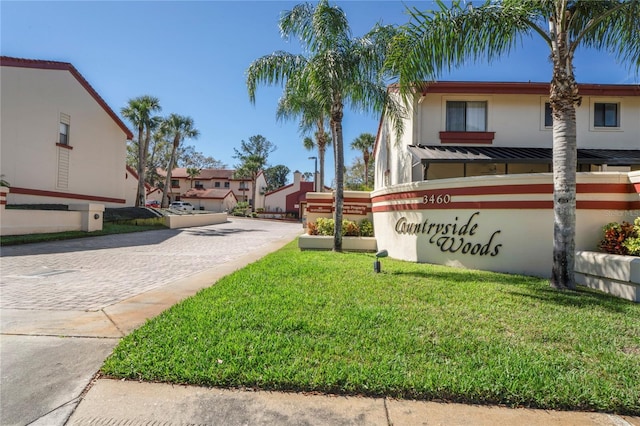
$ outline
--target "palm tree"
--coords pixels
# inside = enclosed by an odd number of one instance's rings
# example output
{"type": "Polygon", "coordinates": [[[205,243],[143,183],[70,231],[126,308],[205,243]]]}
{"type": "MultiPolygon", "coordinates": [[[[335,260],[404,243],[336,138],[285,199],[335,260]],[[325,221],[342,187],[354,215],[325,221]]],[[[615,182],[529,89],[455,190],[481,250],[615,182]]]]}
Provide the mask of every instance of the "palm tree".
{"type": "Polygon", "coordinates": [[[186,167],[186,172],[190,180],[190,187],[193,188],[193,179],[195,179],[200,173],[201,171],[202,170],[196,167],[186,167]]]}
{"type": "Polygon", "coordinates": [[[317,148],[319,161],[319,191],[324,192],[324,181],[325,159],[326,149],[331,143],[331,139],[325,128],[325,124],[328,117],[328,112],[322,110],[319,104],[312,99],[308,98],[303,98],[294,91],[287,87],[283,96],[279,101],[276,115],[278,119],[286,119],[300,116],[300,129],[303,134],[315,129],[314,135],[315,141],[307,136],[303,141],[304,149],[311,150],[317,148]]]}
{"type": "Polygon", "coordinates": [[[365,173],[364,180],[365,187],[368,187],[369,163],[370,158],[375,141],[375,136],[369,133],[361,133],[351,144],[351,148],[357,150],[361,151],[363,156],[364,168],[365,173]]]}
{"type": "Polygon", "coordinates": [[[171,186],[171,179],[172,171],[176,162],[176,154],[181,142],[186,138],[190,139],[199,137],[199,131],[194,128],[193,118],[171,113],[162,123],[160,127],[160,132],[167,137],[173,140],[171,155],[167,169],[167,173],[163,192],[162,203],[162,207],[168,207],[168,193],[171,186]]]}
{"type": "Polygon", "coordinates": [[[122,107],[121,112],[122,116],[131,122],[138,130],[138,157],[137,166],[138,182],[136,199],[135,204],[136,207],[143,207],[146,201],[145,182],[145,176],[147,159],[150,139],[152,130],[156,128],[159,122],[159,118],[151,114],[161,110],[158,98],[148,95],[144,95],[129,100],[127,107],[122,107]]]}
{"type": "MultiPolygon", "coordinates": [[[[344,156],[342,123],[344,112],[344,103],[348,102],[352,108],[363,110],[372,108],[380,112],[389,101],[383,74],[381,72],[387,47],[395,30],[387,26],[377,26],[363,38],[352,38],[346,15],[341,8],[329,5],[328,0],[320,0],[316,6],[309,3],[296,5],[292,10],[283,13],[279,22],[280,31],[284,38],[297,37],[308,56],[279,51],[255,60],[247,71],[247,84],[250,100],[254,103],[257,83],[274,84],[285,83],[285,94],[292,92],[302,99],[312,99],[319,111],[325,112],[329,118],[334,149],[336,186],[335,195],[335,222],[333,251],[342,251],[342,222],[344,198],[344,156]]],[[[398,111],[398,108],[389,108],[388,111],[398,111]]],[[[397,119],[396,124],[402,124],[397,119]]]]}
{"type": "Polygon", "coordinates": [[[550,89],[550,99],[553,121],[554,240],[551,286],[558,289],[575,289],[574,269],[577,148],[575,107],[581,102],[574,74],[573,60],[577,47],[584,46],[609,51],[620,60],[634,65],[637,71],[640,67],[640,0],[507,0],[496,2],[490,0],[477,7],[456,0],[448,6],[438,0],[439,10],[422,12],[416,9],[410,10],[411,22],[401,29],[388,60],[388,68],[399,75],[400,91],[406,95],[415,87],[416,83],[434,79],[443,71],[463,65],[468,61],[484,59],[491,61],[508,52],[524,38],[536,34],[548,45],[553,68],[550,89]]]}

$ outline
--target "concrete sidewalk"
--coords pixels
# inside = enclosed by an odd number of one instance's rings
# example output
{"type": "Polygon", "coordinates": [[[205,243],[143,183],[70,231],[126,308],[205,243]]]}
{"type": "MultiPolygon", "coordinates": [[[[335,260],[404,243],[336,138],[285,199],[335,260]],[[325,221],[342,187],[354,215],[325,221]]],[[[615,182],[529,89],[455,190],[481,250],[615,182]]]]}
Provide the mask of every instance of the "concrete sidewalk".
{"type": "Polygon", "coordinates": [[[88,425],[98,426],[115,425],[137,426],[142,425],[223,425],[227,426],[262,425],[292,426],[297,425],[319,426],[354,425],[381,426],[396,425],[473,425],[482,426],[515,425],[542,426],[550,425],[565,426],[621,426],[640,426],[640,418],[625,417],[598,413],[569,412],[523,409],[511,409],[496,407],[372,398],[314,395],[274,392],[260,392],[204,388],[164,384],[155,384],[102,379],[97,381],[82,401],[68,424],[73,426],[88,425]]]}

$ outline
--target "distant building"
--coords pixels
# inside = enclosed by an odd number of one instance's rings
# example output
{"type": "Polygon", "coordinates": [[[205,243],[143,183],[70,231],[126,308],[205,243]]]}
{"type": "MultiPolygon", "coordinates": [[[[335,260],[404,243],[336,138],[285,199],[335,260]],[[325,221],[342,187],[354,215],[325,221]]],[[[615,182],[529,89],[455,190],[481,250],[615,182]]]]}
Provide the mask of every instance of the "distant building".
{"type": "Polygon", "coordinates": [[[210,189],[194,188],[189,190],[181,196],[181,200],[190,202],[197,209],[215,212],[226,212],[231,211],[236,205],[238,201],[233,192],[229,189],[210,189]]]}
{"type": "MultiPolygon", "coordinates": [[[[310,192],[314,192],[314,181],[302,181],[302,174],[296,170],[293,175],[295,179],[293,183],[274,190],[265,194],[265,214],[282,213],[286,213],[297,218],[302,217],[303,208],[306,201],[306,194],[310,192]]],[[[325,187],[325,190],[332,190],[329,188],[325,187]]]]}
{"type": "Polygon", "coordinates": [[[1,111],[0,120],[2,124],[0,133],[1,163],[0,173],[12,185],[7,204],[64,204],[88,202],[104,204],[108,207],[121,207],[130,205],[127,180],[130,174],[126,171],[126,142],[134,137],[132,133],[71,63],[40,60],[23,59],[1,56],[0,61],[1,111]]]}
{"type": "MultiPolygon", "coordinates": [[[[227,169],[202,169],[198,175],[192,178],[187,173],[187,168],[175,168],[171,174],[171,189],[169,195],[171,201],[181,200],[191,189],[200,190],[206,190],[210,189],[222,191],[226,190],[225,194],[231,190],[235,198],[236,202],[245,201],[253,203],[252,179],[246,178],[239,179],[234,177],[235,170],[227,169]]],[[[257,178],[256,185],[258,189],[256,192],[256,208],[260,208],[264,206],[264,193],[267,185],[264,173],[260,172],[257,178]]],[[[166,177],[166,172],[163,170],[158,170],[159,174],[166,177]]],[[[219,195],[223,192],[215,192],[219,195]]],[[[190,194],[195,193],[191,190],[190,194]]]]}

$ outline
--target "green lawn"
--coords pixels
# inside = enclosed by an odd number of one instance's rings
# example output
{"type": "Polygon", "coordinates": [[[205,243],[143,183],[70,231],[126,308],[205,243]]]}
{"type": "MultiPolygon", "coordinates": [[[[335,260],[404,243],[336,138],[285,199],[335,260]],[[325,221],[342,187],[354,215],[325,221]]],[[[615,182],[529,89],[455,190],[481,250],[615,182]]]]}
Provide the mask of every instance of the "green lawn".
{"type": "Polygon", "coordinates": [[[371,254],[299,251],[294,243],[235,273],[172,308],[123,339],[103,367],[104,375],[141,380],[216,386],[370,395],[563,409],[595,410],[640,415],[640,305],[587,290],[567,294],[550,289],[545,279],[457,269],[383,259],[383,273],[374,274],[371,254]]]}
{"type": "Polygon", "coordinates": [[[105,222],[101,231],[88,232],[80,231],[72,231],[53,233],[18,235],[0,236],[0,245],[4,246],[9,245],[25,244],[32,243],[72,239],[115,234],[137,232],[152,230],[167,229],[165,226],[159,223],[155,224],[123,224],[111,223],[105,222]]]}

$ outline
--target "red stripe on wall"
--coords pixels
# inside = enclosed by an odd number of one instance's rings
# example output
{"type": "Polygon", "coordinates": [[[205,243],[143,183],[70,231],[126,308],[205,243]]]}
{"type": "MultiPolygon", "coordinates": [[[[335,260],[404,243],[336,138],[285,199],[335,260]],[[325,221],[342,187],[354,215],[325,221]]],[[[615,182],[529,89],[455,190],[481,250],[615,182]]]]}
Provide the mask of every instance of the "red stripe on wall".
{"type": "Polygon", "coordinates": [[[405,211],[403,210],[443,210],[466,209],[549,209],[553,208],[553,201],[485,201],[483,202],[453,202],[446,204],[437,204],[433,203],[427,204],[418,203],[374,206],[372,210],[374,212],[405,211]]]}
{"type": "MultiPolygon", "coordinates": [[[[514,185],[492,186],[445,188],[426,190],[401,192],[374,197],[372,202],[376,203],[385,201],[421,198],[426,195],[433,195],[435,196],[448,194],[452,196],[457,195],[475,196],[486,195],[536,194],[553,194],[553,184],[533,184],[531,185],[514,185]]],[[[619,193],[624,194],[636,192],[633,186],[629,184],[617,184],[578,184],[576,189],[578,194],[595,193],[619,193]]]]}
{"type": "Polygon", "coordinates": [[[314,204],[314,205],[319,204],[331,204],[333,203],[333,199],[307,199],[307,202],[309,205],[314,204]]]}
{"type": "Polygon", "coordinates": [[[634,193],[635,191],[631,184],[621,183],[616,184],[577,184],[577,193],[621,193],[623,194],[628,193],[634,193]]]}
{"type": "MultiPolygon", "coordinates": [[[[343,203],[368,205],[372,203],[370,198],[345,198],[343,203]]],[[[331,198],[327,199],[323,199],[307,198],[307,203],[312,204],[332,204],[334,200],[331,198]]]]}
{"type": "MultiPolygon", "coordinates": [[[[553,209],[553,201],[482,201],[480,202],[453,202],[446,204],[427,204],[417,203],[374,206],[371,212],[413,211],[418,210],[442,210],[467,209],[553,209]]],[[[627,202],[623,201],[577,201],[576,208],[583,210],[629,210],[640,209],[640,201],[627,202]]]]}
{"type": "Polygon", "coordinates": [[[626,201],[589,201],[586,200],[582,201],[577,201],[577,209],[588,209],[611,210],[629,210],[640,209],[640,201],[624,202],[626,201]]]}
{"type": "Polygon", "coordinates": [[[77,200],[89,201],[108,202],[112,203],[125,204],[127,200],[123,199],[86,195],[82,194],[66,193],[51,191],[38,190],[32,189],[15,187],[11,187],[11,193],[16,194],[31,195],[49,197],[58,198],[79,199],[77,200]]]}

